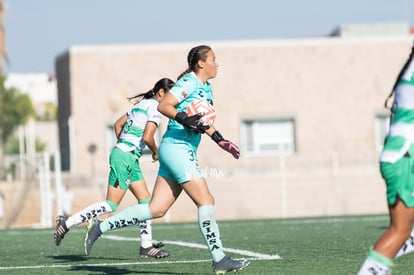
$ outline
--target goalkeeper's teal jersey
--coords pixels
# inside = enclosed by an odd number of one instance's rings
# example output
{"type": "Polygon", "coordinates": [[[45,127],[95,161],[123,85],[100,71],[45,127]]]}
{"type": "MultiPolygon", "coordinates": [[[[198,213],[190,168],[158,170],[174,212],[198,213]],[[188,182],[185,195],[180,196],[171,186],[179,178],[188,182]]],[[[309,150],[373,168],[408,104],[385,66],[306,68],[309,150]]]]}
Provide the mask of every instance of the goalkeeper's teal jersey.
{"type": "Polygon", "coordinates": [[[413,143],[414,145],[414,65],[413,54],[395,89],[394,101],[391,109],[390,126],[388,134],[384,144],[384,147],[380,157],[380,161],[393,163],[400,159],[409,150],[410,155],[414,157],[413,143]]]}
{"type": "MultiPolygon", "coordinates": [[[[214,105],[212,92],[210,83],[207,81],[204,85],[200,82],[194,72],[192,72],[185,75],[177,81],[175,85],[168,91],[175,96],[179,102],[175,107],[178,112],[185,112],[188,106],[191,102],[200,101],[200,100],[209,102],[212,105],[214,105]]],[[[197,149],[201,139],[201,134],[195,132],[185,127],[173,119],[169,119],[168,126],[166,133],[164,134],[162,142],[187,142],[197,149]]]]}

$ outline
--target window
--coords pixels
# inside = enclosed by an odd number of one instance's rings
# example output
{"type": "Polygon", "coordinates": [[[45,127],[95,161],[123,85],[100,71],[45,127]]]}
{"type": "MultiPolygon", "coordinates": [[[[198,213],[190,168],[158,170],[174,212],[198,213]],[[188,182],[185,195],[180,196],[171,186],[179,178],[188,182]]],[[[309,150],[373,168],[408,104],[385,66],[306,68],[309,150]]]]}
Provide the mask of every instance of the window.
{"type": "Polygon", "coordinates": [[[293,154],[295,151],[295,144],[294,121],[293,119],[264,119],[260,120],[247,120],[243,122],[242,137],[244,137],[243,145],[247,153],[256,155],[269,154],[293,154]]]}
{"type": "Polygon", "coordinates": [[[375,145],[378,151],[382,149],[384,141],[388,131],[389,127],[390,120],[389,119],[389,115],[377,115],[375,119],[375,145]]]}

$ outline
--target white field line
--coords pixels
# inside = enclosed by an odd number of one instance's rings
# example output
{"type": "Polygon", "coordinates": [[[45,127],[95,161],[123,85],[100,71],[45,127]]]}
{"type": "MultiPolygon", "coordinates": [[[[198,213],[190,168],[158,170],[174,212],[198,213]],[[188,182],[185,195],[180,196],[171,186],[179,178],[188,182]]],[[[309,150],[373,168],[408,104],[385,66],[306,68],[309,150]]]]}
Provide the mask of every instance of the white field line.
{"type": "MultiPolygon", "coordinates": [[[[22,266],[0,267],[0,270],[22,270],[29,269],[52,268],[66,268],[94,266],[115,266],[138,265],[146,265],[169,264],[178,264],[210,262],[212,259],[207,259],[205,260],[193,260],[163,261],[141,262],[130,262],[108,263],[87,264],[61,265],[46,265],[26,266],[22,266]]],[[[250,257],[249,260],[270,260],[283,259],[278,255],[273,255],[258,253],[252,251],[229,248],[224,248],[224,251],[250,257]]],[[[186,247],[194,248],[207,249],[206,245],[194,243],[178,241],[163,241],[163,243],[168,244],[186,247]]],[[[122,237],[114,235],[106,235],[101,238],[118,241],[138,241],[141,239],[138,238],[122,237]]]]}
{"type": "Polygon", "coordinates": [[[72,264],[74,265],[66,264],[59,264],[47,265],[25,266],[2,267],[0,267],[0,270],[10,270],[27,269],[50,268],[62,268],[83,267],[106,266],[115,266],[138,265],[146,265],[169,264],[192,263],[209,262],[212,260],[192,260],[186,261],[180,260],[178,261],[163,261],[141,262],[129,262],[107,263],[85,264],[72,264]]]}
{"type": "MultiPolygon", "coordinates": [[[[255,258],[260,259],[272,260],[275,259],[280,259],[282,258],[278,255],[273,255],[258,253],[252,251],[244,250],[229,248],[224,248],[224,252],[229,252],[241,255],[255,258]]],[[[178,246],[189,247],[194,248],[207,249],[207,246],[202,244],[186,242],[178,241],[163,241],[165,240],[161,241],[166,244],[170,244],[178,246]]],[[[105,235],[101,237],[103,238],[112,240],[123,241],[139,241],[139,238],[122,237],[113,235],[105,235]]]]}
{"type": "MultiPolygon", "coordinates": [[[[22,266],[0,267],[0,270],[11,270],[45,268],[66,268],[88,266],[114,266],[137,265],[143,265],[172,264],[193,263],[210,262],[210,259],[206,260],[191,260],[187,261],[183,260],[173,261],[131,262],[109,263],[87,264],[63,265],[48,265],[26,266],[22,266]]],[[[282,224],[294,224],[317,223],[334,223],[352,221],[370,221],[385,220],[389,218],[387,216],[369,217],[369,216],[363,218],[359,217],[352,218],[348,217],[338,217],[316,218],[301,219],[295,220],[296,219],[282,221],[282,224]]],[[[270,255],[252,252],[250,251],[228,248],[224,248],[225,251],[251,257],[249,260],[262,260],[283,259],[278,255],[270,255]]],[[[194,243],[190,243],[171,241],[163,241],[164,243],[169,244],[179,245],[186,244],[182,246],[206,249],[206,246],[194,243]]],[[[138,238],[125,238],[112,235],[107,235],[102,237],[104,238],[116,240],[133,240],[138,241],[138,238]]],[[[9,233],[18,235],[23,233],[15,231],[17,232],[9,232],[9,233]]],[[[45,230],[45,234],[49,234],[51,233],[45,230]]],[[[28,232],[24,232],[24,234],[28,234],[28,232]]]]}
{"type": "MultiPolygon", "coordinates": [[[[136,266],[141,265],[148,265],[171,264],[179,264],[196,263],[211,262],[211,259],[206,259],[202,260],[180,260],[172,261],[168,260],[164,261],[156,261],[134,262],[122,262],[104,263],[104,262],[92,264],[58,264],[44,265],[24,266],[20,266],[0,267],[0,270],[21,270],[29,269],[52,268],[63,268],[86,267],[92,267],[99,266],[97,267],[108,266],[128,266],[132,265],[136,266]]],[[[255,261],[264,260],[268,260],[270,259],[248,258],[242,258],[245,259],[255,261]]]]}

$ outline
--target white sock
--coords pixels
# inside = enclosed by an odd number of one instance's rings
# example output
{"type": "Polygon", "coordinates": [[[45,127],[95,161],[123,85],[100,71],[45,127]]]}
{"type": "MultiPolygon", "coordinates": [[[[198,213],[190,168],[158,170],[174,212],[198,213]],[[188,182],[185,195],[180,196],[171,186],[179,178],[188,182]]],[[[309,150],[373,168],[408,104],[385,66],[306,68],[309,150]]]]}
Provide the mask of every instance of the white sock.
{"type": "Polygon", "coordinates": [[[147,221],[142,221],[138,223],[139,230],[141,239],[141,245],[143,248],[147,248],[152,246],[152,221],[150,220],[145,220],[147,221]]]}
{"type": "Polygon", "coordinates": [[[387,275],[389,271],[392,267],[394,262],[390,259],[380,254],[374,250],[370,250],[366,259],[360,269],[357,275],[387,275]]]}
{"type": "Polygon", "coordinates": [[[374,275],[372,274],[379,275],[386,275],[389,268],[369,258],[368,257],[365,261],[357,274],[358,275],[374,275]]]}
{"type": "Polygon", "coordinates": [[[414,231],[412,231],[409,238],[406,241],[402,246],[394,258],[395,259],[399,257],[403,256],[412,252],[414,252],[414,231]]]}
{"type": "Polygon", "coordinates": [[[69,217],[66,223],[67,228],[69,228],[74,225],[77,225],[87,221],[92,218],[95,218],[106,213],[109,213],[113,211],[106,201],[102,201],[91,205],[69,217]]]}

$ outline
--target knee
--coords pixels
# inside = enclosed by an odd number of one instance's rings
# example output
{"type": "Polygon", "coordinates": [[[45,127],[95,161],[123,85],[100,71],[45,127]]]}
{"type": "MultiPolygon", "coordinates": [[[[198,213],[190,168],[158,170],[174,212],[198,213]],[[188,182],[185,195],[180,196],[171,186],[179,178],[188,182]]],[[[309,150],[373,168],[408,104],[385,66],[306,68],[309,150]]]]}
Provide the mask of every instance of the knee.
{"type": "Polygon", "coordinates": [[[200,204],[199,203],[198,207],[204,205],[215,205],[215,199],[210,193],[209,195],[204,197],[200,204]]]}
{"type": "Polygon", "coordinates": [[[157,218],[161,218],[161,217],[165,216],[165,215],[168,210],[169,209],[155,209],[151,208],[151,214],[153,219],[157,218]]]}
{"type": "Polygon", "coordinates": [[[390,227],[390,232],[392,232],[394,234],[398,235],[402,238],[404,239],[408,239],[408,238],[411,234],[412,230],[412,226],[401,225],[397,226],[396,227],[395,225],[390,227]]]}
{"type": "Polygon", "coordinates": [[[401,235],[403,235],[405,239],[408,239],[410,236],[412,232],[412,226],[408,227],[404,227],[403,229],[401,229],[400,233],[401,231],[401,235]]]}
{"type": "Polygon", "coordinates": [[[213,205],[215,204],[215,198],[211,195],[209,199],[210,204],[213,205]]]}

